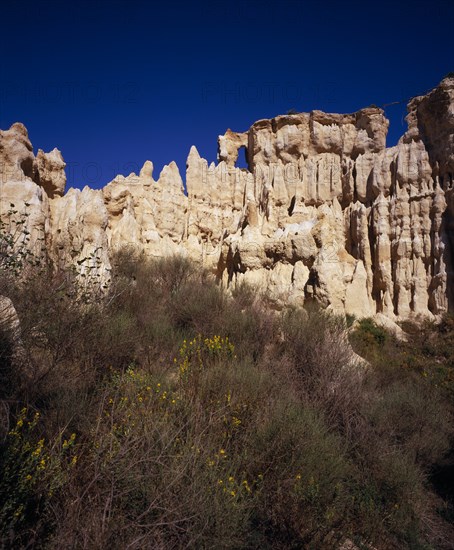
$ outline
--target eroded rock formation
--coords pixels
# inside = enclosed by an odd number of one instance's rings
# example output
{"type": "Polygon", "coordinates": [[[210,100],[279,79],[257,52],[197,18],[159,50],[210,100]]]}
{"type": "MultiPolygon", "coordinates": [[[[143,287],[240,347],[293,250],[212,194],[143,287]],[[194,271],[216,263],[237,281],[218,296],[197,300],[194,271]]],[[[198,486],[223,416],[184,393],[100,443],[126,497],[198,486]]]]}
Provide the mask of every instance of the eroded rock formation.
{"type": "Polygon", "coordinates": [[[395,147],[386,148],[388,121],[380,108],[370,107],[348,115],[329,114],[318,111],[283,116],[256,122],[246,133],[228,132],[218,140],[218,163],[209,164],[192,146],[186,165],[186,191],[176,163],[165,166],[157,180],[153,179],[153,164],[148,160],[138,175],[118,176],[101,190],[71,189],[65,194],[64,161],[59,150],[34,155],[25,127],[19,123],[0,133],[1,185],[0,210],[4,219],[13,203],[18,211],[28,210],[27,227],[32,235],[29,246],[41,248],[57,266],[76,263],[105,283],[109,277],[111,252],[128,244],[156,257],[180,252],[212,270],[227,287],[243,280],[265,291],[278,308],[287,304],[300,305],[312,300],[337,312],[366,316],[379,313],[389,317],[436,316],[453,308],[454,230],[454,78],[446,78],[430,94],[412,99],[408,106],[408,130],[395,147]],[[241,148],[245,148],[249,169],[235,167],[241,148]]]}

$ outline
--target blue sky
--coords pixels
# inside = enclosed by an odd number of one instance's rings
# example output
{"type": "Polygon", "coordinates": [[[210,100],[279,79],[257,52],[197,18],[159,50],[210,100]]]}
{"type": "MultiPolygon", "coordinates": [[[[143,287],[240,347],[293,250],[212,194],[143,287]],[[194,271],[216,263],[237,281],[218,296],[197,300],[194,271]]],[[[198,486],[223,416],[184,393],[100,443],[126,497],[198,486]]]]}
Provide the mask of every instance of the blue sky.
{"type": "MultiPolygon", "coordinates": [[[[140,0],[24,1],[18,0],[2,5],[2,55],[0,61],[0,128],[5,129],[18,120],[26,125],[35,150],[59,147],[67,163],[68,185],[101,187],[116,175],[138,170],[146,159],[153,160],[156,180],[163,165],[175,159],[184,178],[186,157],[193,143],[208,161],[216,160],[217,136],[228,128],[244,132],[256,119],[274,117],[293,108],[302,112],[317,109],[333,112],[352,112],[371,103],[382,105],[423,93],[437,84],[445,74],[454,69],[454,3],[450,0],[400,2],[324,2],[289,0],[264,0],[195,2],[172,0],[162,3],[140,0]]],[[[405,130],[405,102],[385,109],[391,121],[388,144],[393,145],[405,130]]]]}

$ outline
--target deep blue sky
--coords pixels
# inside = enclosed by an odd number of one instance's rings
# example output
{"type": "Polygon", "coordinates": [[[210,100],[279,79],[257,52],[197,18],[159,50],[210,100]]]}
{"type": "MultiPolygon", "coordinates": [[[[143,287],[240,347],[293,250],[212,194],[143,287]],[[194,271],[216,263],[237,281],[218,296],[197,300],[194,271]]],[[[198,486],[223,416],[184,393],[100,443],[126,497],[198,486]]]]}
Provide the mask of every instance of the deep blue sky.
{"type": "MultiPolygon", "coordinates": [[[[422,93],[436,85],[446,73],[454,69],[454,4],[453,0],[358,2],[335,2],[260,0],[194,2],[175,0],[157,3],[143,0],[26,1],[2,2],[1,15],[2,54],[0,61],[0,128],[5,129],[18,120],[27,126],[34,148],[48,151],[57,145],[68,164],[68,183],[81,188],[86,183],[98,188],[112,179],[116,173],[130,173],[149,159],[155,164],[155,180],[163,165],[175,159],[184,178],[186,157],[193,143],[208,161],[215,160],[217,135],[229,128],[243,132],[257,119],[275,116],[294,108],[303,112],[318,109],[334,112],[351,112],[373,103],[381,105],[422,93]]],[[[404,131],[405,103],[385,110],[392,123],[387,143],[393,145],[404,131]]]]}

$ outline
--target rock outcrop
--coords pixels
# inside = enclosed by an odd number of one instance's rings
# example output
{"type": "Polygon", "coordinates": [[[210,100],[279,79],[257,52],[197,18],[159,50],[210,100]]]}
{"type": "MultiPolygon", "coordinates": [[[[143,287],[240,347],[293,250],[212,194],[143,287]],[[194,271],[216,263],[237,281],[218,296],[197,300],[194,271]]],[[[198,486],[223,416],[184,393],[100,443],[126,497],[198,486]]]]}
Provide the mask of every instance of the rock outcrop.
{"type": "Polygon", "coordinates": [[[0,295],[0,350],[0,363],[2,367],[2,377],[10,375],[9,369],[16,370],[20,370],[21,376],[24,382],[31,379],[31,369],[28,356],[22,339],[20,321],[15,308],[11,300],[4,296],[0,295]]]}
{"type": "Polygon", "coordinates": [[[13,203],[18,211],[27,210],[26,228],[32,236],[30,247],[44,243],[44,253],[58,266],[76,263],[102,283],[108,283],[111,253],[124,246],[132,246],[154,257],[180,253],[209,268],[227,287],[245,281],[265,292],[278,307],[316,302],[334,311],[362,317],[379,313],[390,319],[440,315],[454,307],[454,235],[454,78],[446,78],[430,94],[412,99],[408,106],[408,130],[395,147],[385,148],[388,123],[383,110],[372,106],[349,115],[329,114],[318,111],[281,116],[256,122],[246,133],[229,131],[218,139],[218,163],[209,164],[192,146],[186,164],[186,190],[176,163],[165,166],[157,180],[153,179],[153,164],[148,160],[138,175],[118,176],[101,190],[71,189],[65,194],[64,160],[58,150],[34,155],[25,127],[19,123],[0,133],[1,184],[0,212],[5,220],[13,203]],[[245,149],[249,169],[235,167],[240,149],[245,149]]]}

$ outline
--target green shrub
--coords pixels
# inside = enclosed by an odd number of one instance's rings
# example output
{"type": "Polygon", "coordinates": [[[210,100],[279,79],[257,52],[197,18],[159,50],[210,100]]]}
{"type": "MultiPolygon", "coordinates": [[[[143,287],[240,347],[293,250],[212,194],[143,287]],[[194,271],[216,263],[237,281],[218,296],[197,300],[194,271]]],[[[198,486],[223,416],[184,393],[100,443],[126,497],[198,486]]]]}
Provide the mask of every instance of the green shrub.
{"type": "Polygon", "coordinates": [[[398,342],[369,319],[347,332],[346,320],[318,310],[271,312],[263,298],[248,287],[238,287],[230,295],[217,285],[211,275],[180,258],[152,261],[126,250],[115,257],[110,290],[101,301],[79,299],[73,276],[64,272],[35,273],[25,285],[9,281],[8,291],[19,313],[25,353],[30,361],[30,374],[12,365],[7,342],[0,339],[0,364],[4,383],[0,397],[4,437],[0,460],[1,527],[6,546],[116,548],[337,548],[349,537],[359,548],[369,543],[378,548],[449,548],[449,491],[439,492],[440,479],[432,486],[433,472],[444,472],[452,463],[452,342],[453,326],[448,316],[440,326],[426,325],[409,330],[409,342],[398,342]],[[39,471],[33,455],[39,443],[47,467],[39,471]],[[368,357],[368,366],[356,362],[347,335],[354,349],[368,357]],[[19,439],[11,436],[21,422],[19,439]],[[33,423],[34,412],[39,412],[39,422],[33,423]],[[27,486],[28,475],[37,479],[27,486]],[[72,432],[78,436],[69,444],[72,432]],[[47,487],[56,483],[50,495],[47,487]]]}
{"type": "Polygon", "coordinates": [[[6,440],[0,452],[0,465],[2,473],[0,480],[0,492],[2,504],[0,511],[0,535],[3,542],[15,547],[26,545],[40,546],[49,536],[53,528],[51,500],[58,497],[67,482],[70,470],[75,467],[78,459],[75,432],[64,439],[61,433],[52,441],[47,441],[43,438],[39,438],[39,425],[41,421],[39,413],[30,414],[26,407],[20,411],[15,425],[9,432],[6,440]]]}
{"type": "Polygon", "coordinates": [[[359,320],[359,331],[367,335],[372,336],[376,343],[381,346],[385,343],[387,337],[387,333],[385,329],[375,324],[373,320],[369,318],[359,320]]]}
{"type": "Polygon", "coordinates": [[[348,328],[352,327],[354,324],[356,320],[356,316],[352,314],[346,314],[346,323],[348,328]]]}

